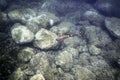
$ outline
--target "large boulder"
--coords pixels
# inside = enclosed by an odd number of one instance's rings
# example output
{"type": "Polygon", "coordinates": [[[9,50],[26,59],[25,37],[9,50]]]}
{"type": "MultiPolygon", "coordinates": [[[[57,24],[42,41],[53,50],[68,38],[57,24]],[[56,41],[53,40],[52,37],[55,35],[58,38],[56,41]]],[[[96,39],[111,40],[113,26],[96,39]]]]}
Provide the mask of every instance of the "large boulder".
{"type": "Polygon", "coordinates": [[[13,27],[11,31],[12,37],[15,42],[19,44],[27,43],[32,41],[34,39],[34,35],[27,27],[23,25],[16,24],[14,25],[13,26],[13,27]]]}
{"type": "Polygon", "coordinates": [[[112,35],[117,37],[120,38],[120,19],[119,18],[111,17],[112,18],[107,17],[105,20],[105,24],[107,29],[109,30],[107,31],[110,31],[112,35]]]}
{"type": "Polygon", "coordinates": [[[49,49],[55,47],[57,45],[58,41],[56,41],[57,37],[57,35],[56,34],[52,32],[42,28],[43,29],[41,29],[37,32],[35,36],[35,40],[34,45],[37,47],[41,49],[49,49]]]}
{"type": "Polygon", "coordinates": [[[8,13],[8,17],[9,17],[11,21],[16,21],[24,23],[28,22],[28,20],[36,16],[36,15],[35,11],[29,8],[25,8],[27,9],[17,9],[13,10],[8,13]]]}

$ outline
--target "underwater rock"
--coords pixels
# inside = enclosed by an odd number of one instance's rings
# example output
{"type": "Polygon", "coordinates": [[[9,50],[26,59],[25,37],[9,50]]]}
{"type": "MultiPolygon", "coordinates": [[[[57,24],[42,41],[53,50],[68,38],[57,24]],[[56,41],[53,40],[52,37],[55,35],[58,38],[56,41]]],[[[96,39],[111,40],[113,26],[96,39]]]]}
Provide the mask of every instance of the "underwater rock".
{"type": "Polygon", "coordinates": [[[25,78],[25,73],[20,69],[22,68],[19,68],[13,72],[10,76],[10,80],[25,80],[26,76],[25,78]]]}
{"type": "Polygon", "coordinates": [[[69,22],[63,22],[58,25],[56,26],[53,26],[50,30],[60,36],[61,36],[69,32],[71,27],[73,26],[73,24],[69,22]]]}
{"type": "Polygon", "coordinates": [[[110,67],[108,63],[103,60],[99,59],[90,61],[91,62],[91,66],[87,66],[87,68],[93,72],[94,72],[95,76],[96,74],[96,79],[99,80],[108,80],[106,79],[111,80],[115,80],[114,74],[115,76],[114,72],[115,74],[115,69],[114,69],[111,67],[110,67]]]}
{"type": "Polygon", "coordinates": [[[16,25],[13,25],[13,27],[11,31],[11,34],[14,41],[19,44],[27,43],[31,42],[34,38],[34,35],[26,26],[18,24],[14,24],[16,25]]]}
{"type": "Polygon", "coordinates": [[[58,42],[57,40],[56,42],[57,37],[58,36],[54,33],[45,29],[42,28],[36,33],[35,38],[35,42],[34,43],[35,47],[37,47],[41,49],[49,49],[54,47],[57,46],[58,42]]]}
{"type": "Polygon", "coordinates": [[[119,18],[111,17],[112,18],[107,17],[105,20],[105,25],[107,29],[111,32],[111,34],[119,38],[120,38],[120,19],[119,18]]]}
{"type": "Polygon", "coordinates": [[[23,62],[27,62],[28,61],[32,58],[35,53],[34,54],[34,49],[30,48],[31,47],[27,47],[23,49],[18,53],[18,59],[23,62]]]}
{"type": "Polygon", "coordinates": [[[75,75],[75,79],[78,80],[96,80],[96,78],[95,74],[91,71],[84,67],[78,66],[80,65],[75,65],[72,69],[73,74],[75,75]]]}
{"type": "Polygon", "coordinates": [[[27,9],[16,9],[9,12],[8,11],[8,16],[10,20],[14,22],[15,21],[25,23],[27,23],[29,19],[30,19],[36,16],[36,15],[35,11],[29,8],[25,8],[27,9]]]}
{"type": "Polygon", "coordinates": [[[89,22],[93,25],[99,26],[103,25],[104,20],[104,16],[103,16],[96,11],[94,10],[88,10],[90,11],[86,11],[83,15],[83,18],[87,20],[89,20],[89,22]]]}
{"type": "Polygon", "coordinates": [[[89,58],[90,60],[90,54],[87,52],[83,52],[79,55],[78,64],[82,65],[80,66],[85,66],[90,65],[89,58]]]}
{"type": "Polygon", "coordinates": [[[64,40],[63,42],[65,46],[70,47],[76,47],[80,45],[80,43],[81,39],[80,39],[76,36],[72,37],[70,37],[64,40]]]}
{"type": "Polygon", "coordinates": [[[45,52],[42,52],[38,53],[34,56],[33,57],[30,61],[30,69],[33,71],[35,71],[35,73],[40,73],[44,75],[47,71],[49,67],[49,61],[48,60],[45,52]]]}
{"type": "Polygon", "coordinates": [[[38,74],[34,75],[34,76],[29,79],[31,80],[45,80],[45,79],[42,74],[38,74]]]}
{"type": "Polygon", "coordinates": [[[78,50],[70,47],[69,47],[67,48],[66,48],[55,57],[55,61],[56,65],[58,65],[64,68],[71,68],[73,65],[74,60],[73,60],[77,55],[78,57],[78,50]]]}
{"type": "Polygon", "coordinates": [[[86,35],[87,43],[95,45],[100,45],[98,46],[107,44],[112,41],[111,40],[111,39],[107,33],[103,31],[100,27],[92,26],[87,26],[83,27],[83,29],[85,32],[84,36],[85,35],[86,35]]]}
{"type": "Polygon", "coordinates": [[[31,18],[27,24],[28,25],[34,25],[32,26],[36,25],[40,28],[38,29],[43,28],[48,28],[52,26],[57,22],[59,21],[59,18],[53,14],[48,12],[41,12],[39,15],[33,18],[31,18]]]}
{"type": "Polygon", "coordinates": [[[90,45],[88,46],[89,48],[89,53],[92,55],[99,55],[101,53],[101,49],[98,48],[94,45],[90,45]]]}

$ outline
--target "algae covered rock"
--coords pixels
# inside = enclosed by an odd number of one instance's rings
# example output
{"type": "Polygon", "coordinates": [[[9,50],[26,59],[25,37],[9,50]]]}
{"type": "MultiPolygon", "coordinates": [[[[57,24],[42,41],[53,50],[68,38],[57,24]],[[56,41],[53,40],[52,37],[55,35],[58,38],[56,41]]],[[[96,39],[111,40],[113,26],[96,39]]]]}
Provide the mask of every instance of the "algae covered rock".
{"type": "Polygon", "coordinates": [[[60,36],[65,34],[69,32],[71,27],[73,26],[73,24],[69,22],[63,22],[58,25],[56,26],[53,26],[50,30],[60,36]]]}
{"type": "Polygon", "coordinates": [[[26,76],[25,78],[25,73],[20,69],[22,68],[18,68],[17,70],[13,72],[10,76],[10,80],[25,80],[26,76]]]}
{"type": "Polygon", "coordinates": [[[59,21],[59,18],[53,14],[48,12],[41,12],[39,15],[33,18],[31,18],[27,24],[28,25],[32,25],[30,26],[34,25],[33,26],[35,25],[39,27],[39,29],[42,28],[48,28],[52,26],[57,22],[59,21]]]}
{"type": "Polygon", "coordinates": [[[65,68],[69,68],[72,67],[74,60],[75,57],[78,56],[78,50],[73,48],[67,47],[69,48],[66,48],[55,57],[55,61],[56,65],[58,65],[65,68]]]}
{"type": "Polygon", "coordinates": [[[31,20],[31,18],[36,16],[36,13],[34,12],[35,11],[29,8],[25,8],[27,9],[17,9],[13,10],[8,13],[8,17],[9,17],[11,21],[18,21],[24,23],[26,23],[30,18],[31,20]]]}
{"type": "Polygon", "coordinates": [[[27,27],[23,25],[15,24],[12,29],[11,32],[12,37],[15,42],[19,44],[27,43],[32,41],[34,39],[34,35],[27,27]]]}
{"type": "Polygon", "coordinates": [[[52,48],[56,46],[58,42],[56,41],[57,35],[56,34],[52,32],[42,28],[43,29],[41,29],[37,32],[35,36],[35,40],[34,45],[39,48],[42,49],[48,49],[52,48]]]}
{"type": "Polygon", "coordinates": [[[104,45],[109,43],[110,41],[111,43],[111,39],[110,36],[99,27],[93,26],[86,26],[82,29],[85,31],[86,39],[88,39],[88,43],[90,44],[97,45],[104,45]]]}
{"type": "Polygon", "coordinates": [[[98,48],[94,45],[89,45],[88,48],[89,46],[89,50],[90,54],[95,55],[99,55],[101,53],[101,49],[98,48]]]}
{"type": "Polygon", "coordinates": [[[95,76],[96,74],[96,79],[99,80],[108,80],[106,79],[111,80],[115,80],[115,75],[114,77],[115,73],[115,69],[110,66],[109,65],[108,63],[103,60],[99,59],[95,60],[92,60],[91,62],[91,66],[87,66],[87,68],[93,72],[94,72],[95,76]]]}
{"type": "Polygon", "coordinates": [[[76,36],[72,37],[70,37],[66,39],[63,41],[66,47],[67,46],[72,47],[76,47],[80,45],[80,41],[82,41],[76,36]]]}
{"type": "Polygon", "coordinates": [[[34,49],[30,48],[31,47],[27,47],[23,49],[18,53],[18,59],[21,61],[26,62],[30,60],[33,56],[35,53],[34,54],[34,49]]]}
{"type": "Polygon", "coordinates": [[[91,72],[91,71],[84,67],[78,66],[80,65],[75,65],[72,69],[74,76],[75,74],[75,79],[78,80],[96,80],[95,74],[91,72]]]}
{"type": "Polygon", "coordinates": [[[119,18],[111,17],[112,18],[107,17],[105,20],[105,24],[107,29],[111,32],[111,34],[119,38],[120,38],[120,19],[119,18]]]}
{"type": "Polygon", "coordinates": [[[41,74],[38,74],[34,75],[34,76],[29,79],[31,80],[45,80],[44,76],[41,74]]]}
{"type": "Polygon", "coordinates": [[[49,67],[49,61],[48,60],[45,52],[42,52],[38,53],[34,56],[33,57],[30,61],[30,69],[33,71],[35,71],[35,73],[39,73],[44,74],[46,73],[49,67]]]}

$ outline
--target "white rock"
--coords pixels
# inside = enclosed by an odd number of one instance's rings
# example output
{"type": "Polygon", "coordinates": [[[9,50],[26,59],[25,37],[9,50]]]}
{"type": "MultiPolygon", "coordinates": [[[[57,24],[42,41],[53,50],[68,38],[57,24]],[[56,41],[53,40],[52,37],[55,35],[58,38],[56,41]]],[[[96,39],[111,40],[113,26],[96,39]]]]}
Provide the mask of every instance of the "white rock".
{"type": "Polygon", "coordinates": [[[16,24],[12,27],[14,28],[11,30],[12,37],[15,42],[21,44],[31,42],[34,38],[34,34],[25,26],[16,24]]]}
{"type": "Polygon", "coordinates": [[[47,49],[52,48],[56,46],[58,42],[56,41],[57,37],[57,35],[56,34],[51,32],[47,30],[42,28],[43,29],[41,29],[36,33],[35,38],[35,42],[34,43],[36,47],[43,49],[47,49]]]}

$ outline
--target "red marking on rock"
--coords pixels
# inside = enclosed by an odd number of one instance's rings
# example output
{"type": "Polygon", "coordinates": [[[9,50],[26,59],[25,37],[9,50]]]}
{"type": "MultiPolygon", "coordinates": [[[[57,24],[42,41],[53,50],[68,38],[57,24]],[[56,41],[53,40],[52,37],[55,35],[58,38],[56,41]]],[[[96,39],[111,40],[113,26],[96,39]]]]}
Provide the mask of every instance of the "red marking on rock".
{"type": "Polygon", "coordinates": [[[70,35],[65,35],[58,37],[56,40],[58,41],[63,40],[70,37],[70,35]]]}

